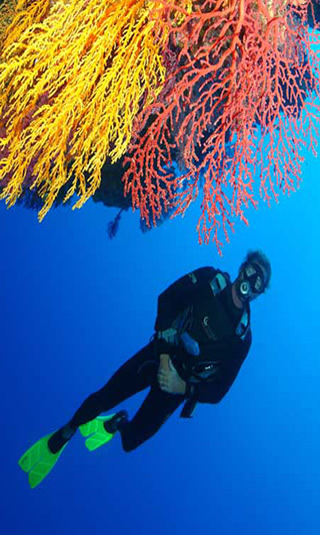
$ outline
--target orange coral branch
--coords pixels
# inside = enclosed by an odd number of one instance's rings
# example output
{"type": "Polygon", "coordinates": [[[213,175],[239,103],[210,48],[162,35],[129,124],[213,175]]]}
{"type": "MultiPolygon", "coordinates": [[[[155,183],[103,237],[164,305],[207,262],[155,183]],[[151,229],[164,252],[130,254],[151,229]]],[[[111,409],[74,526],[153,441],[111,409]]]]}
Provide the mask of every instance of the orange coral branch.
{"type": "MultiPolygon", "coordinates": [[[[127,160],[128,168],[124,177],[126,192],[130,192],[134,208],[138,208],[147,224],[154,223],[164,209],[175,207],[174,215],[183,214],[200,190],[199,183],[203,181],[203,199],[198,227],[200,241],[213,240],[221,252],[219,228],[223,230],[225,239],[229,239],[229,230],[233,230],[234,214],[246,222],[245,209],[250,205],[257,206],[254,187],[256,176],[260,176],[260,193],[268,203],[279,195],[278,190],[288,194],[299,184],[301,171],[301,148],[308,145],[315,151],[315,140],[318,135],[319,109],[313,98],[312,105],[306,101],[313,91],[319,96],[319,56],[312,52],[306,26],[294,23],[291,12],[281,0],[268,1],[232,0],[219,12],[214,2],[196,2],[197,6],[180,28],[172,26],[169,42],[181,45],[175,72],[171,76],[175,83],[167,79],[166,85],[171,90],[162,92],[158,98],[158,106],[153,105],[138,116],[137,121],[141,128],[152,118],[152,123],[143,135],[137,136],[131,146],[132,159],[127,160]],[[183,172],[179,179],[166,172],[166,166],[177,159],[183,172]],[[303,125],[307,119],[310,125],[304,133],[303,125]],[[161,163],[161,181],[158,175],[158,162],[161,163]]],[[[306,20],[306,5],[302,17],[306,20]]]]}

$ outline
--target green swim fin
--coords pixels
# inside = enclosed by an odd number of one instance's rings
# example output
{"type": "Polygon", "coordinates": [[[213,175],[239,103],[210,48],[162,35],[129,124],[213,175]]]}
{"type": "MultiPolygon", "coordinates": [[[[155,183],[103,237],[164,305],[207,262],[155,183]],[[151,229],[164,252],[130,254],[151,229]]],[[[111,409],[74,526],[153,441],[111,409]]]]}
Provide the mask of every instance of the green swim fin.
{"type": "Polygon", "coordinates": [[[81,433],[84,437],[89,437],[85,442],[86,447],[91,451],[93,451],[105,444],[109,442],[113,437],[115,433],[109,433],[105,430],[104,426],[104,422],[111,419],[115,415],[111,415],[107,416],[99,416],[86,424],[80,426],[79,429],[81,433]]]}
{"type": "Polygon", "coordinates": [[[60,451],[54,454],[49,450],[48,443],[49,439],[55,433],[52,433],[45,436],[38,441],[25,452],[19,460],[18,463],[21,469],[28,474],[28,480],[31,488],[36,487],[49,473],[55,465],[67,444],[62,447],[60,451]]]}

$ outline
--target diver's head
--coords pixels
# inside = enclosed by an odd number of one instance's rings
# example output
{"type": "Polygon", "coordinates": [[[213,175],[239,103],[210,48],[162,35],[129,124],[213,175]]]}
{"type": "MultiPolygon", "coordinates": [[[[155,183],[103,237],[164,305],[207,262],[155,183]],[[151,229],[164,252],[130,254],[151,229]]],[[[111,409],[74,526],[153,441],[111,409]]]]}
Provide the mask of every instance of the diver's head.
{"type": "Polygon", "coordinates": [[[242,306],[244,306],[255,299],[260,295],[264,293],[269,286],[271,277],[271,265],[265,254],[258,250],[248,252],[244,261],[240,266],[238,276],[233,285],[233,289],[235,301],[242,306]]]}

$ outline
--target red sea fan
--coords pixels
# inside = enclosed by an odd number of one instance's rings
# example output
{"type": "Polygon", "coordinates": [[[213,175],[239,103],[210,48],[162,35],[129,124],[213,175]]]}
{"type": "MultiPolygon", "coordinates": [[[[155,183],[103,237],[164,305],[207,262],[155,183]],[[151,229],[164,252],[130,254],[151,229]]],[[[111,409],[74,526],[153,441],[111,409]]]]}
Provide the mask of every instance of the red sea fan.
{"type": "MultiPolygon", "coordinates": [[[[229,231],[234,229],[234,215],[246,222],[245,210],[251,205],[257,207],[257,191],[267,201],[278,198],[279,192],[290,193],[298,186],[301,176],[302,149],[306,147],[314,152],[318,135],[319,109],[316,99],[319,95],[319,57],[313,50],[312,44],[319,41],[318,32],[309,33],[307,25],[309,2],[292,5],[282,0],[219,0],[194,2],[192,12],[188,13],[181,8],[184,22],[179,26],[175,23],[171,24],[168,51],[176,56],[163,89],[156,102],[141,112],[136,119],[135,128],[136,134],[130,146],[129,155],[125,162],[129,166],[124,175],[125,192],[131,194],[133,209],[138,208],[147,225],[155,224],[164,212],[171,210],[173,216],[184,213],[201,191],[203,195],[198,229],[200,242],[213,240],[221,253],[221,228],[225,239],[229,242],[229,231]],[[179,177],[172,169],[172,161],[178,162],[182,173],[179,177]]],[[[164,10],[166,2],[159,2],[164,10]]]]}

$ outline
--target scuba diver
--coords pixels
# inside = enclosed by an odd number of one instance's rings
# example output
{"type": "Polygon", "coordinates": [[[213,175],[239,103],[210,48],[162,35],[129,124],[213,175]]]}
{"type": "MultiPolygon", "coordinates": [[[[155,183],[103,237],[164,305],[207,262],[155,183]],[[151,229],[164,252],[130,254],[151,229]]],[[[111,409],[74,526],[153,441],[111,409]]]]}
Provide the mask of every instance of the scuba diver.
{"type": "Polygon", "coordinates": [[[228,274],[212,267],[201,267],[179,279],[159,295],[155,332],[148,344],[121,366],[102,388],[88,397],[65,426],[39,440],[19,460],[20,467],[27,472],[31,488],[38,485],[51,470],[69,441],[78,428],[83,436],[87,437],[86,446],[91,452],[110,441],[117,431],[120,433],[123,450],[128,452],[134,449],[154,435],[173,412],[182,404],[181,418],[190,418],[197,402],[215,404],[224,397],[232,385],[251,347],[250,303],[265,292],[270,283],[271,273],[270,262],[261,251],[249,251],[239,269],[237,278],[232,283],[228,274]],[[141,406],[133,418],[129,421],[127,412],[123,410],[107,416],[99,415],[111,410],[128,398],[149,387],[149,391],[141,406]]]}

